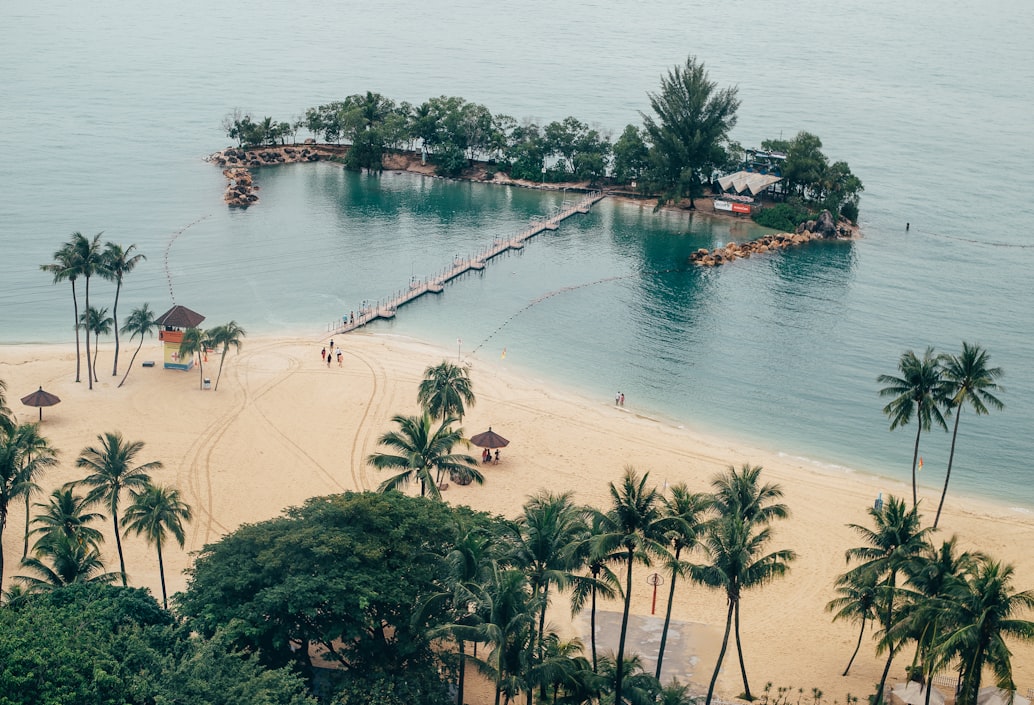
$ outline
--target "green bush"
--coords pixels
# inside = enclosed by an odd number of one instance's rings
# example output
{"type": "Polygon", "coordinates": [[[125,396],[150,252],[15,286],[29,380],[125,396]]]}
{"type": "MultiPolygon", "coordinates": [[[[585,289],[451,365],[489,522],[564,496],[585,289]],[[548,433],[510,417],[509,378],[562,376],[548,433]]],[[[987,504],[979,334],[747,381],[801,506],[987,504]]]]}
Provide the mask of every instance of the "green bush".
{"type": "Polygon", "coordinates": [[[786,232],[792,232],[798,224],[811,218],[812,214],[808,210],[786,203],[782,203],[762,210],[752,215],[752,219],[760,225],[786,232]]]}
{"type": "Polygon", "coordinates": [[[857,223],[859,212],[858,204],[853,201],[848,201],[841,206],[840,215],[852,223],[857,223]]]}

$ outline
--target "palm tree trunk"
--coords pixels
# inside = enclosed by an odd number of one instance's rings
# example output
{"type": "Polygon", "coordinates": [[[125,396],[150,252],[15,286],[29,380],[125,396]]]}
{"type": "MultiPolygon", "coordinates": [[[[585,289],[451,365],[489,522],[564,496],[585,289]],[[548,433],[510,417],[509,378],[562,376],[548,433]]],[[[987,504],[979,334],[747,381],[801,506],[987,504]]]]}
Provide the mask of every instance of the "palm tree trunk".
{"type": "Polygon", "coordinates": [[[121,279],[117,280],[116,293],[113,306],[112,314],[115,342],[113,369],[112,376],[117,376],[117,369],[119,354],[119,345],[117,309],[121,285],[121,279]]]}
{"type": "Polygon", "coordinates": [[[962,406],[960,401],[955,420],[951,445],[944,486],[933,525],[933,529],[936,530],[939,520],[945,499],[951,472],[959,422],[961,416],[962,406]]]}
{"type": "Polygon", "coordinates": [[[91,362],[89,342],[90,338],[89,313],[90,309],[89,304],[89,276],[85,277],[85,309],[87,318],[85,328],[85,341],[86,361],[87,373],[89,385],[88,389],[93,390],[93,376],[91,362]]]}
{"type": "Polygon", "coordinates": [[[733,612],[733,604],[730,600],[723,640],[716,665],[709,686],[705,702],[705,705],[711,705],[716,682],[726,652],[732,624],[733,612]]]}
{"type": "Polygon", "coordinates": [[[745,667],[740,636],[739,623],[739,600],[737,599],[735,603],[734,616],[735,639],[737,648],[739,662],[744,688],[743,700],[752,701],[753,698],[750,692],[745,667]]]}
{"type": "Polygon", "coordinates": [[[127,580],[124,562],[124,558],[119,530],[119,525],[117,511],[113,511],[113,522],[117,548],[119,557],[122,583],[123,587],[127,587],[127,580]]]}
{"type": "Polygon", "coordinates": [[[615,695],[614,701],[615,705],[622,705],[622,685],[624,666],[623,660],[629,615],[632,584],[632,575],[634,554],[633,549],[629,548],[627,560],[626,587],[618,651],[616,660],[615,695]]]}
{"type": "Polygon", "coordinates": [[[863,616],[861,627],[856,647],[842,675],[843,676],[847,676],[855,658],[860,648],[862,641],[866,624],[866,618],[863,616]]]}
{"type": "Polygon", "coordinates": [[[7,513],[7,508],[5,503],[3,506],[0,506],[0,593],[2,593],[4,568],[4,555],[2,541],[3,531],[6,525],[7,513]]]}
{"type": "Polygon", "coordinates": [[[465,678],[465,643],[463,640],[459,640],[459,645],[458,683],[457,688],[458,692],[457,699],[457,705],[463,705],[465,678]]]}
{"type": "Polygon", "coordinates": [[[224,345],[220,360],[220,364],[218,369],[217,376],[213,391],[217,391],[222,370],[226,355],[228,351],[228,346],[224,345]]]}
{"type": "Polygon", "coordinates": [[[75,333],[76,341],[76,375],[75,382],[80,382],[81,358],[80,344],[79,327],[79,318],[77,300],[75,285],[75,281],[73,278],[71,282],[72,286],[74,313],[75,333]]]}
{"type": "Polygon", "coordinates": [[[161,540],[160,539],[155,542],[157,551],[159,566],[160,579],[163,601],[163,606],[166,611],[168,609],[166,585],[164,575],[164,569],[161,540]]]}
{"type": "Polygon", "coordinates": [[[922,425],[917,418],[917,432],[914,445],[914,449],[912,465],[912,482],[913,504],[913,508],[916,508],[918,502],[917,497],[917,472],[918,450],[922,425]]]}
{"type": "Polygon", "coordinates": [[[594,585],[591,589],[591,602],[590,625],[591,633],[590,635],[592,658],[593,673],[598,673],[596,637],[596,611],[597,607],[596,594],[596,589],[594,585]]]}
{"type": "Polygon", "coordinates": [[[203,353],[199,352],[197,357],[199,370],[199,390],[203,390],[203,353]]]}
{"type": "Polygon", "coordinates": [[[141,339],[137,349],[134,352],[134,353],[122,379],[117,387],[121,388],[126,380],[131,369],[139,352],[142,347],[143,335],[141,335],[141,339]]]}
{"type": "Polygon", "coordinates": [[[95,342],[93,360],[94,360],[93,367],[94,381],[99,383],[99,379],[96,374],[96,363],[98,358],[99,348],[99,333],[95,332],[94,339],[95,342]]]}
{"type": "Polygon", "coordinates": [[[892,644],[889,650],[888,658],[887,659],[876,694],[873,701],[874,705],[881,705],[884,701],[883,694],[884,694],[886,682],[888,677],[894,655],[894,649],[892,644]]]}
{"type": "Polygon", "coordinates": [[[30,520],[29,516],[30,508],[30,493],[26,490],[25,497],[25,522],[24,539],[22,560],[24,560],[27,556],[27,552],[29,539],[29,524],[30,520]]]}
{"type": "MultiPolygon", "coordinates": [[[[671,573],[671,581],[664,623],[663,625],[659,649],[655,673],[655,678],[660,682],[663,660],[666,646],[666,642],[671,618],[673,600],[677,575],[676,571],[673,569],[671,573]]],[[[677,546],[674,555],[674,559],[677,563],[680,554],[681,546],[677,546]]]]}

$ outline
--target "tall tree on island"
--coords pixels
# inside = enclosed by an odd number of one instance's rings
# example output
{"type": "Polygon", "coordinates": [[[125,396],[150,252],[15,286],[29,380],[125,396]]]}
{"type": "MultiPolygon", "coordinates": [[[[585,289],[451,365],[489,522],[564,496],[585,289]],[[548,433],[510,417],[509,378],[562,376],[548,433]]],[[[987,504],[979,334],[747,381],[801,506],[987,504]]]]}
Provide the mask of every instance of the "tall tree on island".
{"type": "Polygon", "coordinates": [[[988,406],[997,410],[1004,409],[1004,404],[992,393],[1001,390],[995,381],[1003,375],[1003,370],[999,367],[989,367],[989,354],[979,346],[963,342],[963,350],[959,356],[945,355],[941,359],[945,397],[949,397],[949,410],[955,414],[950,454],[944,484],[933,527],[937,528],[944,502],[950,478],[960,417],[965,405],[969,405],[976,415],[988,415],[988,406]]]}
{"type": "Polygon", "coordinates": [[[717,90],[717,83],[710,81],[704,64],[691,55],[683,66],[675,66],[661,80],[661,92],[647,94],[655,116],[643,115],[645,130],[651,142],[648,179],[660,194],[658,203],[671,203],[688,197],[692,209],[695,197],[703,193],[702,186],[716,167],[729,161],[725,147],[730,130],[737,124],[736,112],[740,104],[736,86],[717,90]]]}
{"type": "Polygon", "coordinates": [[[136,245],[132,244],[125,248],[118,244],[110,241],[105,244],[103,255],[104,262],[103,277],[116,283],[116,290],[112,313],[112,319],[114,324],[115,346],[112,376],[117,376],[117,371],[120,347],[117,308],[124,276],[132,271],[140,262],[146,258],[142,253],[133,254],[136,245]]]}
{"type": "Polygon", "coordinates": [[[946,430],[947,426],[940,408],[943,390],[941,364],[932,347],[928,347],[921,360],[910,349],[901,356],[898,366],[901,376],[881,375],[876,379],[879,383],[887,385],[879,391],[880,397],[894,397],[882,410],[891,420],[890,430],[907,425],[915,415],[917,423],[912,465],[912,484],[913,508],[917,507],[917,479],[916,474],[920,436],[923,430],[929,430],[934,422],[946,430]]]}
{"type": "Polygon", "coordinates": [[[247,332],[234,321],[230,321],[229,323],[219,326],[209,331],[209,338],[213,347],[221,348],[220,362],[213,391],[217,391],[221,374],[228,350],[233,347],[238,353],[243,343],[243,339],[247,332]]]}
{"type": "Polygon", "coordinates": [[[54,262],[47,264],[40,265],[40,269],[52,274],[54,283],[68,280],[71,285],[73,301],[74,326],[76,345],[76,375],[75,380],[78,384],[81,380],[81,360],[79,316],[76,282],[80,274],[76,259],[77,251],[74,245],[76,236],[83,237],[77,232],[53,254],[54,262]]]}

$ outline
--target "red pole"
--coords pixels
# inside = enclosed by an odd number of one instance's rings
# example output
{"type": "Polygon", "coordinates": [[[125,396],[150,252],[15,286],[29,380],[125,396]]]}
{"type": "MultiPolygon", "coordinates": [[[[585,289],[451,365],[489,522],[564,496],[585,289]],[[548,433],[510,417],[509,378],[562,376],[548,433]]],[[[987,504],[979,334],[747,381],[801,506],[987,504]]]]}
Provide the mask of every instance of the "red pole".
{"type": "Polygon", "coordinates": [[[658,583],[654,582],[653,589],[653,596],[651,610],[651,615],[655,615],[655,611],[657,592],[657,584],[658,583]]]}

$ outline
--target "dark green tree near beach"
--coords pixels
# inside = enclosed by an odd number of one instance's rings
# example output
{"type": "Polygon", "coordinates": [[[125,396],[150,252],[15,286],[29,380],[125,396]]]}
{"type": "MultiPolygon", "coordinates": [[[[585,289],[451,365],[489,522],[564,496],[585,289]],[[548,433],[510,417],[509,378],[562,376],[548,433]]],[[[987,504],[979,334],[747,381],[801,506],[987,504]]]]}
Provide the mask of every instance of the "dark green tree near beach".
{"type": "Polygon", "coordinates": [[[882,410],[891,420],[890,430],[907,425],[914,417],[917,421],[912,464],[912,487],[913,509],[918,505],[916,472],[919,455],[919,442],[922,431],[930,429],[934,423],[947,430],[947,426],[941,411],[944,389],[942,375],[941,361],[934,353],[933,348],[928,347],[921,360],[911,349],[901,356],[898,365],[900,376],[880,375],[876,381],[887,386],[879,390],[880,397],[893,397],[882,410]]]}
{"type": "Polygon", "coordinates": [[[199,370],[199,389],[203,389],[204,376],[203,365],[207,352],[212,346],[211,336],[209,332],[195,327],[185,329],[179,350],[180,360],[189,359],[196,359],[199,370]]]}
{"type": "Polygon", "coordinates": [[[675,66],[662,78],[660,92],[648,94],[653,115],[643,114],[644,126],[651,143],[648,182],[659,195],[658,204],[677,202],[684,198],[690,199],[690,208],[694,207],[693,199],[703,193],[703,185],[709,181],[716,167],[729,161],[725,148],[729,133],[737,121],[736,112],[740,104],[737,87],[718,89],[717,83],[710,81],[703,63],[690,55],[683,66],[675,66]]]}
{"type": "Polygon", "coordinates": [[[649,165],[649,149],[644,138],[643,132],[636,125],[627,125],[625,129],[615,142],[613,148],[613,180],[620,184],[627,184],[641,179],[649,165]]]}
{"type": "Polygon", "coordinates": [[[6,395],[7,388],[6,383],[3,379],[0,379],[0,433],[7,432],[13,429],[15,425],[14,418],[11,411],[7,404],[6,395]]]}
{"type": "Polygon", "coordinates": [[[120,346],[117,309],[120,295],[125,276],[134,270],[138,264],[147,258],[141,253],[134,254],[137,245],[132,244],[125,248],[119,244],[110,241],[105,244],[105,248],[102,255],[103,261],[102,276],[116,284],[116,290],[112,312],[115,340],[115,346],[112,377],[117,375],[120,346]]]}
{"type": "Polygon", "coordinates": [[[17,491],[24,498],[25,519],[22,557],[26,558],[28,551],[30,515],[30,505],[33,495],[40,490],[39,481],[47,470],[57,465],[57,450],[40,431],[39,424],[31,423],[18,426],[17,441],[20,447],[21,459],[21,468],[17,484],[17,491]]]}
{"type": "Polygon", "coordinates": [[[179,490],[158,485],[149,485],[137,491],[131,492],[132,504],[127,508],[124,518],[126,535],[132,532],[138,535],[143,534],[149,543],[155,546],[157,553],[162,594],[163,608],[168,609],[168,601],[165,580],[162,547],[170,536],[175,539],[178,545],[182,548],[185,542],[184,523],[192,520],[192,509],[181,499],[179,490]]]}
{"type": "Polygon", "coordinates": [[[140,339],[123,377],[118,386],[122,387],[126,380],[140,350],[145,336],[153,336],[154,332],[158,327],[154,313],[146,302],[140,307],[132,310],[121,330],[122,334],[130,334],[130,340],[136,337],[140,339]]]}
{"type": "Polygon", "coordinates": [[[81,382],[81,362],[79,313],[76,283],[80,275],[80,270],[77,259],[78,252],[75,246],[76,237],[83,237],[78,233],[73,233],[71,239],[62,245],[54,254],[52,263],[40,265],[41,270],[48,272],[53,276],[53,283],[68,281],[71,286],[73,302],[73,320],[76,344],[76,373],[75,382],[81,382]]]}
{"type": "Polygon", "coordinates": [[[217,391],[224,363],[230,347],[239,352],[243,344],[243,339],[247,335],[245,330],[233,320],[226,324],[218,326],[208,331],[209,344],[214,348],[220,348],[220,362],[213,391],[217,391]]]}
{"type": "Polygon", "coordinates": [[[947,400],[948,408],[955,416],[953,427],[951,447],[944,484],[933,526],[935,530],[938,525],[950,478],[953,462],[959,422],[963,409],[967,406],[971,407],[976,415],[985,415],[989,413],[988,407],[998,410],[1004,409],[1004,404],[995,396],[995,392],[1004,391],[998,385],[996,381],[1004,375],[1002,368],[990,366],[989,354],[979,346],[963,342],[962,352],[958,355],[945,355],[940,358],[942,373],[943,390],[942,394],[947,400]]]}
{"type": "Polygon", "coordinates": [[[475,406],[476,400],[469,374],[469,368],[443,360],[440,364],[427,367],[418,389],[418,401],[434,419],[442,419],[446,417],[455,417],[461,421],[467,406],[475,406]]]}
{"type": "Polygon", "coordinates": [[[855,648],[842,675],[848,674],[861,646],[867,624],[879,620],[877,611],[878,601],[878,591],[877,582],[879,575],[877,571],[871,570],[852,573],[839,576],[836,585],[836,590],[839,596],[830,601],[826,606],[827,611],[834,611],[833,622],[843,619],[860,622],[860,630],[855,648]]]}
{"type": "Polygon", "coordinates": [[[42,592],[81,583],[96,583],[109,584],[115,582],[119,577],[119,573],[105,571],[105,567],[98,548],[95,544],[83,543],[63,533],[55,533],[44,543],[40,543],[34,548],[33,555],[22,560],[22,567],[36,575],[19,575],[16,579],[26,585],[29,592],[42,592]]]}
{"type": "Polygon", "coordinates": [[[741,697],[752,700],[746,673],[739,627],[742,593],[752,588],[760,587],[786,574],[796,555],[792,550],[784,549],[763,553],[772,537],[771,522],[789,517],[789,509],[779,501],[783,493],[779,485],[760,482],[761,467],[744,464],[739,471],[732,467],[712,481],[714,492],[714,509],[718,518],[710,523],[701,545],[708,557],[708,562],[694,570],[694,577],[699,583],[725,592],[728,606],[724,636],[718,659],[709,685],[706,703],[710,705],[718,675],[727,649],[730,632],[734,630],[744,691],[741,697]]]}
{"type": "Polygon", "coordinates": [[[608,552],[600,543],[599,537],[605,534],[610,524],[601,514],[593,512],[589,519],[588,532],[583,540],[575,548],[577,558],[584,571],[588,573],[575,581],[571,597],[572,613],[579,613],[587,600],[590,605],[590,641],[592,672],[598,671],[596,628],[597,598],[612,599],[621,592],[621,581],[608,564],[618,562],[619,557],[615,551],[608,552]]]}
{"type": "Polygon", "coordinates": [[[625,570],[622,618],[618,648],[615,661],[614,703],[622,703],[625,672],[625,649],[631,601],[633,567],[636,563],[650,567],[654,558],[666,556],[661,498],[654,487],[647,488],[649,472],[640,477],[633,467],[627,467],[619,484],[610,483],[611,507],[598,515],[601,532],[595,538],[594,551],[599,554],[612,556],[625,570]]]}
{"type": "Polygon", "coordinates": [[[84,447],[76,461],[76,466],[90,472],[87,476],[72,485],[88,488],[87,502],[103,504],[111,516],[119,559],[122,584],[126,586],[126,573],[121,538],[121,525],[119,517],[119,509],[124,491],[138,492],[148,487],[152,479],[149,472],[163,468],[161,461],[152,461],[138,465],[134,464],[137,456],[143,449],[144,441],[125,441],[119,432],[107,432],[97,436],[100,445],[84,447]]]}
{"type": "MultiPolygon", "coordinates": [[[[90,301],[90,279],[97,275],[103,275],[104,269],[103,254],[101,250],[100,238],[103,233],[96,234],[92,240],[77,232],[73,233],[74,265],[77,275],[83,277],[85,284],[85,295],[84,302],[87,313],[91,310],[90,301]]],[[[96,375],[93,369],[89,346],[91,329],[89,325],[85,325],[85,347],[89,387],[92,391],[96,375]]]]}
{"type": "Polygon", "coordinates": [[[39,510],[32,519],[33,528],[31,533],[36,536],[35,547],[39,548],[55,541],[58,537],[62,536],[77,544],[99,548],[103,542],[103,534],[90,524],[105,519],[103,514],[90,511],[92,503],[69,487],[53,490],[47,503],[35,503],[34,506],[39,510]]]}
{"type": "Polygon", "coordinates": [[[29,489],[25,479],[32,473],[26,468],[31,466],[32,461],[29,456],[29,449],[32,445],[30,439],[36,436],[36,424],[21,424],[0,429],[0,590],[2,590],[5,561],[2,541],[11,505],[29,489]]]}
{"type": "Polygon", "coordinates": [[[847,561],[859,564],[840,577],[842,582],[862,585],[870,573],[876,576],[879,597],[878,612],[881,616],[884,637],[878,645],[878,653],[886,651],[888,655],[874,702],[882,702],[887,677],[894,657],[904,643],[904,638],[894,639],[893,627],[897,618],[898,577],[906,568],[926,552],[929,547],[927,537],[932,529],[922,527],[917,507],[907,508],[903,500],[890,496],[881,507],[868,509],[874,528],[853,524],[847,525],[859,534],[864,541],[862,546],[848,549],[845,554],[847,561]]]}
{"type": "Polygon", "coordinates": [[[102,335],[107,335],[111,333],[113,328],[114,319],[107,315],[107,308],[103,307],[99,308],[90,306],[81,315],[80,325],[85,330],[94,334],[94,358],[93,369],[94,381],[100,381],[96,374],[96,362],[99,350],[99,340],[102,335]]]}
{"type": "Polygon", "coordinates": [[[449,416],[443,419],[437,429],[433,428],[434,422],[429,413],[425,412],[420,416],[395,415],[391,420],[400,427],[397,431],[386,432],[378,440],[379,444],[396,452],[374,453],[368,456],[367,462],[379,470],[400,470],[397,474],[382,482],[377,491],[384,492],[400,489],[412,481],[420,481],[422,497],[429,494],[434,499],[442,499],[439,485],[446,474],[482,484],[485,480],[477,465],[477,460],[471,456],[453,453],[454,448],[465,443],[462,436],[462,430],[451,426],[457,420],[449,416]]]}

